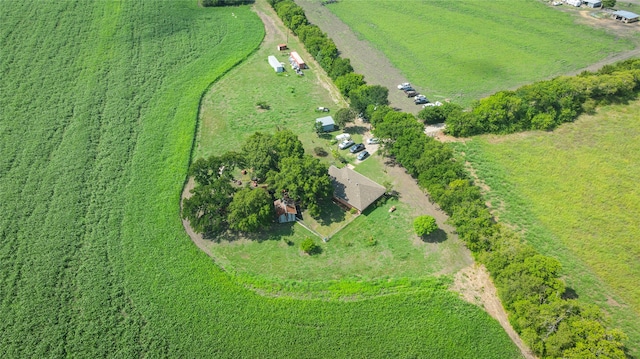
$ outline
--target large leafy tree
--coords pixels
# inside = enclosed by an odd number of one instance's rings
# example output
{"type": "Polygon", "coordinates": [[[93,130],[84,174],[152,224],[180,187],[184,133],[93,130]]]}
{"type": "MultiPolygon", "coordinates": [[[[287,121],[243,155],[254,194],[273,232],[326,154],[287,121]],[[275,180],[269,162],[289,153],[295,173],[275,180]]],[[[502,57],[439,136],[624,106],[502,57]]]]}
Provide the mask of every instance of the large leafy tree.
{"type": "Polygon", "coordinates": [[[197,232],[202,233],[206,236],[210,237],[225,230],[227,223],[227,208],[232,199],[233,194],[235,190],[228,179],[223,176],[206,185],[198,185],[192,191],[192,196],[183,202],[183,218],[188,219],[193,229],[197,232]]]}
{"type": "Polygon", "coordinates": [[[248,167],[252,169],[254,176],[259,179],[264,179],[269,171],[277,169],[277,164],[279,160],[278,156],[278,152],[272,135],[256,132],[247,139],[241,148],[245,163],[248,167]]]}
{"type": "Polygon", "coordinates": [[[320,210],[318,205],[319,201],[328,197],[332,191],[331,183],[328,174],[328,167],[318,160],[308,155],[305,155],[301,158],[289,157],[282,160],[280,164],[280,171],[274,171],[270,172],[267,178],[268,185],[277,193],[287,192],[289,197],[298,202],[309,210],[309,214],[314,217],[319,215],[320,210]]]}
{"type": "Polygon", "coordinates": [[[246,188],[239,191],[234,195],[233,199],[229,205],[228,212],[228,224],[231,229],[246,232],[255,232],[263,228],[268,226],[274,217],[274,211],[272,198],[268,192],[262,189],[256,189],[246,188]]]}
{"type": "Polygon", "coordinates": [[[304,154],[304,150],[302,142],[298,138],[292,131],[288,130],[280,130],[273,135],[273,139],[275,146],[276,151],[279,159],[290,157],[301,158],[304,154]]]}
{"type": "Polygon", "coordinates": [[[358,112],[364,112],[368,105],[389,105],[388,96],[388,88],[378,85],[363,85],[349,92],[350,104],[352,108],[358,112]]]}

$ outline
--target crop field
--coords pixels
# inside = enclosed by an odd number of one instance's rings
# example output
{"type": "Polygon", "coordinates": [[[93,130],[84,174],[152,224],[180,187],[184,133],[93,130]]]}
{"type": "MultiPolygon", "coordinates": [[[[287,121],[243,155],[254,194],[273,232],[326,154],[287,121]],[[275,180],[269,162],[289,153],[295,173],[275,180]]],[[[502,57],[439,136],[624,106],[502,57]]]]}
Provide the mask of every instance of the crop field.
{"type": "Polygon", "coordinates": [[[545,254],[557,257],[562,262],[568,286],[574,289],[579,297],[598,304],[612,315],[614,325],[620,326],[631,337],[630,346],[637,355],[640,344],[640,291],[637,284],[640,279],[640,251],[638,217],[640,213],[640,193],[637,186],[640,181],[640,123],[638,119],[640,100],[627,105],[614,105],[601,108],[596,115],[583,115],[574,123],[564,125],[556,131],[547,133],[535,132],[512,135],[504,137],[482,136],[460,145],[458,150],[465,153],[467,159],[490,189],[488,197],[501,220],[523,229],[527,239],[545,254]]]}
{"type": "Polygon", "coordinates": [[[357,301],[266,298],[242,287],[197,249],[185,234],[179,218],[179,198],[187,170],[201,96],[211,83],[253,52],[265,34],[259,18],[247,7],[203,9],[194,1],[28,1],[4,1],[0,10],[0,74],[0,197],[0,352],[3,358],[122,357],[272,357],[399,357],[514,358],[520,355],[494,319],[435,284],[423,287],[418,295],[395,294],[357,301]]]}
{"type": "Polygon", "coordinates": [[[385,54],[404,75],[431,99],[441,101],[446,98],[464,105],[495,92],[580,69],[617,52],[633,49],[633,40],[608,34],[603,30],[575,24],[575,18],[568,14],[553,9],[539,1],[406,1],[384,0],[364,3],[358,0],[342,0],[326,6],[363,39],[368,41],[385,54]]]}

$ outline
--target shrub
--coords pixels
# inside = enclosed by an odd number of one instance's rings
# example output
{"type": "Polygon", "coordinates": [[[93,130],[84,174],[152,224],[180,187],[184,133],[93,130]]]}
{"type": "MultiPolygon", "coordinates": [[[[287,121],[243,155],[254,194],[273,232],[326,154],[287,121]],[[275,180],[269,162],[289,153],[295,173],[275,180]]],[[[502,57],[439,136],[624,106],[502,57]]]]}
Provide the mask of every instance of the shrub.
{"type": "Polygon", "coordinates": [[[328,154],[326,150],[322,147],[315,147],[314,150],[313,149],[315,155],[321,157],[326,157],[328,154]]]}
{"type": "Polygon", "coordinates": [[[257,107],[261,109],[268,110],[270,109],[270,105],[267,104],[266,101],[258,101],[256,104],[257,107]]]}
{"type": "Polygon", "coordinates": [[[312,238],[308,237],[302,241],[300,245],[300,249],[304,252],[310,255],[316,254],[317,253],[319,248],[315,243],[312,238]]]}
{"type": "Polygon", "coordinates": [[[417,217],[414,221],[414,229],[417,235],[421,236],[425,236],[430,234],[438,228],[435,219],[431,216],[425,215],[417,217]]]}

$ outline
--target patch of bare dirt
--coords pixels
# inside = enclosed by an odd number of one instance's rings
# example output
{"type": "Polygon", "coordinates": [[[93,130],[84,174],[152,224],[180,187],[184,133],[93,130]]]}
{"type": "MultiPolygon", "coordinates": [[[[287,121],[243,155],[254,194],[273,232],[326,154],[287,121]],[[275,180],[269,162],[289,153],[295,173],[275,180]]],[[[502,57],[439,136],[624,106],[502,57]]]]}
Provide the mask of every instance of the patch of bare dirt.
{"type": "Polygon", "coordinates": [[[485,267],[481,265],[471,265],[461,270],[455,275],[453,285],[451,289],[461,294],[463,299],[473,304],[480,306],[490,315],[499,322],[511,339],[518,347],[525,358],[530,359],[535,359],[536,357],[524,343],[509,323],[508,316],[501,303],[494,285],[490,278],[489,274],[485,267]]]}

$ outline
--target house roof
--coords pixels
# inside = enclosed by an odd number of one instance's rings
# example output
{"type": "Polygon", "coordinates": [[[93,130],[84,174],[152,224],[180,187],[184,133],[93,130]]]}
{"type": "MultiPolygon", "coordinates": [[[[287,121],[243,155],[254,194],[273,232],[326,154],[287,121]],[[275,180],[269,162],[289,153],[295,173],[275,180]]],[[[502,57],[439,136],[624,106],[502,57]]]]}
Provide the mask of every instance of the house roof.
{"type": "Polygon", "coordinates": [[[639,15],[632,12],[627,11],[623,10],[619,10],[617,11],[616,11],[612,14],[619,16],[629,19],[634,19],[639,17],[639,15]]]}
{"type": "Polygon", "coordinates": [[[276,212],[276,214],[278,217],[283,214],[297,214],[297,211],[294,202],[290,200],[288,201],[278,199],[278,200],[274,201],[274,205],[276,212]]]}
{"type": "Polygon", "coordinates": [[[318,118],[317,117],[316,122],[321,122],[322,126],[335,125],[335,123],[332,117],[333,116],[325,116],[327,117],[318,118]]]}
{"type": "Polygon", "coordinates": [[[329,173],[334,189],[334,195],[346,201],[352,206],[361,211],[365,209],[385,193],[386,189],[379,184],[347,167],[340,169],[334,166],[329,166],[329,173]]]}

